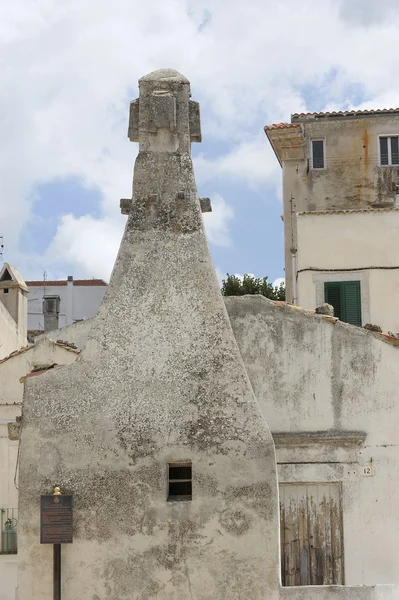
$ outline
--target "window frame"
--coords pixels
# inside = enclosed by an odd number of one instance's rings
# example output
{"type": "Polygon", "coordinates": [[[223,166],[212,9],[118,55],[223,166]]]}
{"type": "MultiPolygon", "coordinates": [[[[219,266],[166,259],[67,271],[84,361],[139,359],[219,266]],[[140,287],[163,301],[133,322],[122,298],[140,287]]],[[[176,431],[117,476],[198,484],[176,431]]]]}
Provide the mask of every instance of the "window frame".
{"type": "Polygon", "coordinates": [[[388,147],[388,164],[381,164],[381,149],[380,142],[381,138],[386,138],[390,140],[394,137],[394,138],[398,138],[398,145],[399,143],[399,133],[382,133],[377,135],[378,141],[377,139],[378,151],[378,166],[383,168],[390,167],[399,167],[399,162],[396,164],[392,164],[392,156],[391,143],[389,140],[388,147]]]}
{"type": "Polygon", "coordinates": [[[316,138],[310,138],[310,169],[313,170],[317,171],[321,171],[325,170],[327,165],[326,162],[326,138],[324,137],[318,137],[316,138]],[[313,142],[318,142],[316,141],[323,142],[323,167],[314,167],[313,164],[313,142]]]}
{"type": "Polygon", "coordinates": [[[341,280],[336,281],[324,281],[324,296],[325,302],[328,302],[327,295],[327,288],[330,286],[334,286],[338,287],[340,296],[340,301],[341,313],[339,317],[340,321],[347,323],[352,325],[361,327],[363,322],[362,307],[361,284],[360,280],[341,280]],[[359,285],[357,285],[358,301],[358,311],[359,323],[350,323],[347,319],[347,306],[345,302],[345,294],[344,289],[346,285],[355,283],[359,285]]]}
{"type": "Polygon", "coordinates": [[[178,502],[191,501],[193,496],[192,489],[193,478],[192,471],[192,461],[188,460],[174,461],[167,462],[167,502],[178,502]],[[191,494],[170,494],[170,483],[190,483],[191,490],[191,494]],[[189,467],[191,476],[190,478],[171,478],[170,468],[183,468],[185,467],[189,467]]]}

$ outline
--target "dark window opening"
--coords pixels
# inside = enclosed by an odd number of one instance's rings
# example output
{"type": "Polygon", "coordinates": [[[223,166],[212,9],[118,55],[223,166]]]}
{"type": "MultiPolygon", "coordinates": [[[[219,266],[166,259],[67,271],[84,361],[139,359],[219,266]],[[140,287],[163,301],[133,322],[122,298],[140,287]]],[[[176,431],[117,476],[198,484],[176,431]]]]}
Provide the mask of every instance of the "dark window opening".
{"type": "Polygon", "coordinates": [[[192,466],[191,462],[185,462],[183,463],[169,463],[168,468],[168,500],[192,500],[192,466]]]}
{"type": "Polygon", "coordinates": [[[381,165],[388,165],[389,163],[388,148],[388,138],[380,138],[380,159],[381,165]]]}
{"type": "Polygon", "coordinates": [[[312,140],[312,169],[324,169],[325,164],[324,161],[324,140],[312,140]]]}
{"type": "Polygon", "coordinates": [[[334,315],[344,322],[359,326],[362,326],[361,303],[360,281],[346,281],[342,282],[325,282],[324,286],[325,290],[325,301],[334,307],[334,315]]]}
{"type": "Polygon", "coordinates": [[[398,165],[399,163],[399,138],[397,137],[391,137],[391,161],[392,165],[398,165]]]}
{"type": "Polygon", "coordinates": [[[388,136],[386,137],[380,137],[380,166],[399,165],[399,136],[388,136]]]}
{"type": "Polygon", "coordinates": [[[8,294],[9,292],[9,288],[4,288],[4,294],[8,294]]]}
{"type": "Polygon", "coordinates": [[[9,269],[5,269],[5,270],[1,278],[1,281],[12,281],[12,279],[11,275],[8,270],[9,269]]]}

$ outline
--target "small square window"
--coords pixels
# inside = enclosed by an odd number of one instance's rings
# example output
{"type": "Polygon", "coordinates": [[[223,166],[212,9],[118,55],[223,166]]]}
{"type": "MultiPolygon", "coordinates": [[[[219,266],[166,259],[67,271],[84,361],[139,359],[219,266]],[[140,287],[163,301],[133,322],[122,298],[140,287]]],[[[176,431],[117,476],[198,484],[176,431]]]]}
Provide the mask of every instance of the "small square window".
{"type": "Polygon", "coordinates": [[[311,140],[311,169],[325,169],[325,144],[323,139],[319,140],[311,140]]]}
{"type": "Polygon", "coordinates": [[[4,294],[8,294],[9,292],[9,288],[4,288],[4,294]]]}
{"type": "Polygon", "coordinates": [[[168,501],[186,501],[192,499],[192,463],[186,461],[182,462],[168,463],[168,501]]]}

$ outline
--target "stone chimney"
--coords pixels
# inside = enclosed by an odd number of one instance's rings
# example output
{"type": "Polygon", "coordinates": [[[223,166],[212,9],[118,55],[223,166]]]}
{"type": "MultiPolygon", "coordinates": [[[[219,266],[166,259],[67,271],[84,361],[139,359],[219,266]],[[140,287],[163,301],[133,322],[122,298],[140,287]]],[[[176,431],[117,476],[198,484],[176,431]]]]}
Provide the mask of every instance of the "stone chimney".
{"type": "Polygon", "coordinates": [[[177,71],[166,69],[149,74],[140,80],[140,98],[131,104],[129,138],[140,143],[135,165],[133,195],[123,207],[128,219],[110,283],[78,362],[27,379],[23,404],[24,423],[20,451],[18,549],[18,600],[41,600],[52,595],[50,550],[40,543],[39,495],[51,492],[51,483],[74,497],[74,541],[63,553],[63,600],[82,600],[128,598],[191,600],[247,598],[277,600],[279,587],[279,537],[276,465],[273,440],[253,392],[227,314],[207,244],[191,156],[191,142],[201,140],[198,104],[190,100],[190,82],[177,71]]]}
{"type": "Polygon", "coordinates": [[[66,315],[66,325],[70,325],[73,324],[73,311],[74,289],[74,285],[73,276],[69,275],[67,278],[67,288],[66,305],[65,309],[66,315]]]}
{"type": "Polygon", "coordinates": [[[44,326],[44,331],[47,332],[52,331],[58,329],[59,323],[60,301],[60,295],[47,295],[43,297],[43,304],[44,326]]]}

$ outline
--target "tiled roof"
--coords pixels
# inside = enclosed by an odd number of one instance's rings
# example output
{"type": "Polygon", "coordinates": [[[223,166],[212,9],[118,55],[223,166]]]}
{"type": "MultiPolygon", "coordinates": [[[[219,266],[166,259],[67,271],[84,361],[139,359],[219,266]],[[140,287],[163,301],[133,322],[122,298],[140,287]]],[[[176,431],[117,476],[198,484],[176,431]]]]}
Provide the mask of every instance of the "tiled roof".
{"type": "MultiPolygon", "coordinates": [[[[67,280],[58,280],[46,281],[40,280],[42,281],[26,281],[26,285],[29,287],[42,287],[67,286],[67,280]]],[[[100,279],[84,279],[80,280],[73,280],[73,286],[85,286],[89,287],[102,286],[106,286],[108,285],[104,280],[100,279]]]]}
{"type": "Polygon", "coordinates": [[[399,207],[390,207],[380,208],[374,207],[359,209],[338,209],[319,211],[306,211],[297,213],[298,216],[311,215],[309,216],[316,215],[314,216],[321,215],[337,214],[356,213],[365,213],[384,212],[388,212],[399,211],[399,207]]]}
{"type": "Polygon", "coordinates": [[[297,113],[292,114],[291,118],[315,117],[344,116],[370,115],[379,114],[390,114],[399,112],[399,108],[390,108],[388,109],[377,109],[361,110],[343,111],[321,112],[297,113]]]}
{"type": "Polygon", "coordinates": [[[18,350],[16,350],[11,353],[2,359],[0,360],[0,364],[1,364],[11,358],[18,355],[23,353],[27,351],[34,346],[30,345],[27,345],[27,346],[22,347],[18,350]]]}
{"type": "Polygon", "coordinates": [[[22,383],[29,377],[36,376],[48,371],[56,366],[59,366],[55,363],[50,364],[34,368],[31,372],[20,378],[20,383],[22,383]]]}
{"type": "Polygon", "coordinates": [[[278,129],[297,128],[300,127],[300,123],[288,123],[280,122],[282,123],[278,123],[267,126],[264,127],[265,132],[266,131],[278,129]]]}
{"type": "MultiPolygon", "coordinates": [[[[1,364],[12,358],[28,351],[31,349],[35,348],[35,344],[31,344],[20,348],[20,349],[14,351],[2,359],[0,360],[0,364],[1,364]]],[[[52,344],[64,348],[65,350],[74,352],[78,354],[79,352],[76,346],[74,347],[70,344],[61,340],[57,340],[57,342],[53,342],[52,340],[47,340],[52,344]]]]}

